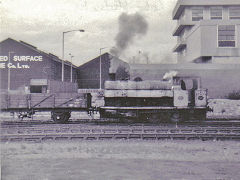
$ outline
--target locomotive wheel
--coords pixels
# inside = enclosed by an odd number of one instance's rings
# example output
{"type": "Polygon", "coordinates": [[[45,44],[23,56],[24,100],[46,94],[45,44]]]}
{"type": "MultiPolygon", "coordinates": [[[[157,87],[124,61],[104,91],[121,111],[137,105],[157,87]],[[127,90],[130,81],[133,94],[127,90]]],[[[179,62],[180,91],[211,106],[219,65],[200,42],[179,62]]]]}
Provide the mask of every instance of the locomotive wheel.
{"type": "Polygon", "coordinates": [[[141,122],[142,123],[149,122],[149,114],[141,114],[136,120],[136,122],[141,122]]]}
{"type": "Polygon", "coordinates": [[[174,123],[176,123],[182,121],[182,117],[180,112],[179,111],[175,111],[171,113],[170,116],[170,121],[174,123]]]}
{"type": "Polygon", "coordinates": [[[71,113],[70,112],[52,111],[52,118],[54,122],[60,123],[64,123],[68,122],[69,118],[71,117],[71,113]]]}
{"type": "Polygon", "coordinates": [[[157,113],[152,113],[149,119],[150,122],[156,124],[160,122],[160,115],[157,113]]]}
{"type": "Polygon", "coordinates": [[[137,122],[144,123],[152,123],[156,124],[160,122],[160,118],[159,114],[155,113],[147,113],[145,114],[141,114],[138,118],[137,117],[135,121],[137,122]]]}
{"type": "Polygon", "coordinates": [[[164,112],[160,114],[160,122],[164,122],[165,123],[169,122],[169,120],[171,116],[172,115],[167,112],[164,112]]]}
{"type": "Polygon", "coordinates": [[[199,122],[204,121],[206,120],[206,110],[196,110],[193,115],[193,119],[196,121],[201,121],[199,122]]]}

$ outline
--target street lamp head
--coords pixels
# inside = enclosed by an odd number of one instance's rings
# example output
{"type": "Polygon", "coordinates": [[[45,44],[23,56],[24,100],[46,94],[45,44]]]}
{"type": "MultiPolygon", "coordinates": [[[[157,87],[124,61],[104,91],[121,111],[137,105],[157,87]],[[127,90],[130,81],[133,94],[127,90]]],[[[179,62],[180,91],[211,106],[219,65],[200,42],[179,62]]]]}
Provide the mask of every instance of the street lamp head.
{"type": "Polygon", "coordinates": [[[78,30],[81,32],[85,32],[86,31],[82,29],[78,30]]]}

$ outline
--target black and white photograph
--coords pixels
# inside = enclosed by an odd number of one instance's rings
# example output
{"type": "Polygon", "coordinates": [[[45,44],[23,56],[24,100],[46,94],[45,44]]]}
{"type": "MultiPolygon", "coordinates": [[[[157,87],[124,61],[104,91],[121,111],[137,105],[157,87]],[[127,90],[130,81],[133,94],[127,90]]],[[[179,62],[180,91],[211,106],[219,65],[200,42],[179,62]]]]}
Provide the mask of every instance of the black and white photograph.
{"type": "Polygon", "coordinates": [[[0,0],[0,123],[1,135],[0,146],[1,180],[240,180],[240,4],[240,0],[0,0]]]}

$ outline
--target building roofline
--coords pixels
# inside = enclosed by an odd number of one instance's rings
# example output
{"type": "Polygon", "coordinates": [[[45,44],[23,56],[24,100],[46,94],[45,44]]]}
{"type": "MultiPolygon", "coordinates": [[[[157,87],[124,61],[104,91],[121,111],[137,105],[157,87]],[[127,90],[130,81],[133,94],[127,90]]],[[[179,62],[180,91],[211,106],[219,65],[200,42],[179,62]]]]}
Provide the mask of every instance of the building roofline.
{"type": "Polygon", "coordinates": [[[240,5],[240,4],[239,0],[178,0],[174,8],[172,15],[173,20],[178,20],[182,12],[186,6],[213,6],[215,5],[222,6],[220,5],[225,6],[240,5]]]}
{"type": "MultiPolygon", "coordinates": [[[[79,65],[77,68],[83,67],[89,63],[90,62],[99,58],[100,58],[100,55],[88,61],[83,64],[79,65]]],[[[101,53],[101,57],[105,56],[106,54],[111,55],[107,52],[106,52],[102,54],[101,53]]],[[[103,58],[102,60],[104,60],[103,58]]]]}
{"type": "MultiPolygon", "coordinates": [[[[11,40],[22,45],[27,46],[25,47],[29,48],[34,51],[45,56],[46,56],[52,60],[54,60],[54,61],[62,63],[62,59],[61,59],[57,56],[51,53],[47,53],[38,49],[37,48],[37,47],[23,41],[22,40],[18,41],[14,39],[11,38],[8,38],[4,39],[4,40],[0,42],[0,44],[5,41],[10,40],[11,40]]],[[[64,61],[64,64],[70,66],[71,66],[71,62],[67,61],[64,61]]],[[[73,64],[72,64],[74,68],[77,68],[77,66],[73,64]]]]}
{"type": "MultiPolygon", "coordinates": [[[[115,56],[108,52],[104,52],[106,53],[101,54],[101,57],[105,56],[106,55],[110,56],[109,60],[110,59],[113,59],[111,57],[113,57],[120,61],[125,62],[123,63],[128,63],[119,58],[115,56]]],[[[83,64],[78,66],[78,68],[83,67],[87,64],[93,60],[98,59],[100,58],[100,55],[88,61],[83,64]]],[[[103,58],[102,60],[104,60],[103,58]]]]}

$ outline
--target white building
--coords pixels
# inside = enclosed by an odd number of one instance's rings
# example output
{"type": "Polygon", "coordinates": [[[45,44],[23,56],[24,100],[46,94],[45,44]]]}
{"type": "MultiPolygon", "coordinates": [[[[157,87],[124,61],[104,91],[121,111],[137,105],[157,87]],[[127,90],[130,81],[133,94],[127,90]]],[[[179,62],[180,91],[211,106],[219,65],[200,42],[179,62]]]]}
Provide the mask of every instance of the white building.
{"type": "Polygon", "coordinates": [[[177,26],[173,33],[173,36],[177,36],[178,40],[176,45],[173,51],[178,54],[177,58],[179,63],[184,62],[192,62],[201,63],[205,62],[210,63],[240,63],[240,0],[178,0],[178,1],[173,11],[173,20],[178,20],[177,26]]]}

